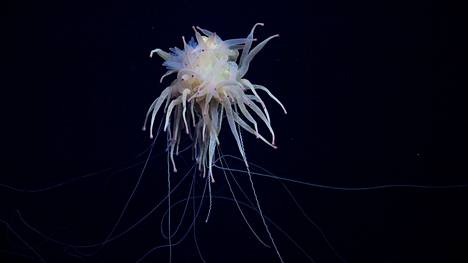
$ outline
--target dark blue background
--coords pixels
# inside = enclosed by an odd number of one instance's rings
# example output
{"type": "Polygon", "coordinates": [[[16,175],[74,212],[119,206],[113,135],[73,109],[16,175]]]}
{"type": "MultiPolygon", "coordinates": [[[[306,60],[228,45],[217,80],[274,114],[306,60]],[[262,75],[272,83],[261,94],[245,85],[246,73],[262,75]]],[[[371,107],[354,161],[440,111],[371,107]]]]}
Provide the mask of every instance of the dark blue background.
{"type": "MultiPolygon", "coordinates": [[[[92,177],[80,178],[86,173],[111,167],[115,170],[142,160],[135,157],[151,144],[148,135],[140,130],[148,106],[164,87],[158,80],[164,72],[159,58],[149,59],[150,49],[181,46],[181,35],[192,36],[191,25],[197,25],[218,32],[223,39],[246,36],[255,22],[265,22],[256,35],[260,40],[278,32],[281,37],[272,41],[255,59],[247,76],[251,82],[267,86],[287,107],[288,115],[284,115],[276,104],[268,100],[279,149],[273,150],[251,136],[245,136],[247,158],[280,176],[320,184],[351,187],[391,184],[446,185],[468,183],[467,159],[466,98],[461,81],[466,80],[467,44],[465,17],[455,7],[428,1],[276,1],[214,1],[154,1],[60,1],[14,2],[2,11],[2,104],[2,162],[1,183],[26,189],[35,189],[80,177],[76,182],[47,191],[27,193],[0,188],[0,219],[4,220],[48,262],[134,262],[153,246],[164,243],[158,228],[164,207],[127,235],[112,243],[95,256],[79,258],[71,256],[70,251],[35,234],[20,221],[17,211],[32,225],[54,238],[71,243],[92,243],[103,239],[114,223],[138,176],[141,166],[116,174],[104,172],[92,177]]],[[[322,230],[339,255],[348,262],[468,262],[468,189],[430,190],[399,188],[355,192],[326,190],[292,184],[287,184],[308,215],[322,230]]],[[[273,250],[263,248],[251,235],[233,203],[215,199],[209,224],[204,224],[205,208],[197,225],[197,235],[204,258],[209,262],[278,262],[273,250]]],[[[340,262],[314,226],[307,222],[278,181],[255,177],[256,187],[265,213],[279,225],[317,262],[340,262]]],[[[126,228],[155,205],[166,193],[164,141],[162,136],[154,151],[156,155],[118,231],[126,228]]],[[[38,258],[2,223],[0,227],[0,262],[39,262],[38,258]]],[[[310,262],[307,258],[281,233],[271,228],[286,262],[310,262]]],[[[201,262],[190,234],[186,241],[173,249],[173,262],[201,262]]],[[[221,145],[224,152],[237,154],[237,148],[225,126],[221,145]]],[[[172,177],[176,183],[191,162],[189,152],[177,161],[182,170],[172,177]]],[[[168,250],[164,249],[147,257],[147,262],[168,262],[168,250]]],[[[231,195],[219,173],[213,189],[218,195],[231,195]]],[[[253,212],[248,211],[256,230],[266,239],[265,231],[253,212]]],[[[185,198],[186,185],[173,199],[185,198]]],[[[248,181],[239,174],[240,183],[248,190],[248,181]]],[[[197,192],[203,187],[199,179],[197,192]]],[[[180,206],[173,216],[180,215],[180,206]]]]}

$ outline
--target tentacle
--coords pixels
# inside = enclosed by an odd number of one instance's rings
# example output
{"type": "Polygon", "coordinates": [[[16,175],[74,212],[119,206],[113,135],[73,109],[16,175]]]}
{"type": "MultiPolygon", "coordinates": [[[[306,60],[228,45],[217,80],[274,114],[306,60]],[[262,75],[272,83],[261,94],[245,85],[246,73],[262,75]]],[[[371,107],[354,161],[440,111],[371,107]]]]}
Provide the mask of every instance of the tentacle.
{"type": "Polygon", "coordinates": [[[196,26],[197,29],[205,35],[209,37],[213,35],[213,32],[210,31],[199,27],[200,26],[196,26]]]}
{"type": "MultiPolygon", "coordinates": [[[[170,145],[170,158],[173,168],[173,172],[177,172],[176,163],[175,165],[174,156],[174,151],[177,146],[178,149],[178,143],[180,140],[180,130],[179,128],[181,111],[180,104],[178,104],[175,113],[175,120],[173,126],[173,137],[171,138],[170,145]]],[[[177,155],[177,150],[176,153],[177,155]]]]}
{"type": "Polygon", "coordinates": [[[232,39],[224,40],[224,42],[228,48],[233,49],[240,49],[244,47],[247,43],[252,42],[253,39],[245,38],[235,38],[237,39],[232,39]]]}
{"type": "Polygon", "coordinates": [[[174,70],[168,70],[160,79],[160,83],[162,83],[164,78],[167,76],[168,76],[178,71],[174,70]]]}
{"type": "Polygon", "coordinates": [[[240,141],[239,135],[236,128],[235,123],[233,111],[231,106],[231,102],[230,102],[228,97],[226,96],[225,95],[226,100],[224,100],[224,106],[226,109],[226,114],[228,122],[229,125],[232,133],[237,143],[240,152],[242,157],[243,157],[246,167],[248,167],[248,164],[246,158],[245,153],[240,141]]]}
{"type": "Polygon", "coordinates": [[[182,94],[182,98],[183,110],[182,115],[184,123],[186,130],[186,134],[189,134],[189,129],[186,118],[186,108],[187,96],[191,91],[188,89],[184,89],[182,94]]]}
{"type": "Polygon", "coordinates": [[[198,44],[203,46],[204,48],[204,41],[201,35],[197,30],[195,26],[192,26],[193,31],[194,29],[196,39],[198,44]]]}
{"type": "Polygon", "coordinates": [[[196,127],[195,118],[194,110],[194,106],[195,102],[193,101],[189,102],[191,103],[190,108],[191,112],[192,120],[193,127],[196,127]]]}
{"type": "Polygon", "coordinates": [[[263,41],[253,48],[251,52],[249,53],[248,54],[242,62],[239,69],[238,76],[240,79],[243,78],[246,73],[247,73],[250,63],[257,53],[272,39],[276,37],[279,37],[279,33],[275,35],[271,36],[263,41]]]}
{"type": "Polygon", "coordinates": [[[175,106],[181,103],[181,101],[180,97],[177,98],[171,101],[171,103],[169,105],[166,115],[166,119],[164,129],[164,131],[166,131],[169,124],[170,117],[173,109],[175,106]]]}
{"type": "MultiPolygon", "coordinates": [[[[270,122],[269,118],[264,114],[256,104],[247,97],[244,95],[239,97],[243,102],[244,103],[252,109],[260,118],[265,124],[269,130],[271,134],[272,138],[272,143],[274,146],[275,142],[275,134],[270,122]]],[[[242,104],[238,103],[239,106],[242,104]]]]}
{"type": "Polygon", "coordinates": [[[232,92],[236,94],[235,97],[240,110],[245,117],[254,125],[255,133],[254,133],[257,138],[258,138],[259,135],[257,122],[254,119],[246,108],[244,102],[245,99],[243,97],[245,96],[243,92],[241,91],[239,92],[233,89],[232,92]]]}
{"type": "MultiPolygon", "coordinates": [[[[153,128],[155,117],[164,100],[169,100],[169,95],[171,87],[167,87],[155,101],[154,107],[148,111],[147,116],[148,118],[149,113],[152,109],[152,114],[150,126],[150,138],[153,138],[153,128]]],[[[146,125],[146,119],[145,121],[144,128],[146,125]]]]}
{"type": "MultiPolygon", "coordinates": [[[[220,130],[218,126],[217,126],[219,123],[219,119],[220,117],[218,108],[223,106],[218,104],[218,105],[210,107],[211,123],[211,129],[218,145],[220,144],[218,137],[218,134],[220,130]]],[[[222,114],[221,117],[222,119],[222,114]]]]}
{"type": "Polygon", "coordinates": [[[266,87],[259,85],[254,85],[255,90],[256,89],[259,89],[264,91],[274,100],[280,105],[283,110],[286,115],[287,113],[287,112],[285,108],[281,102],[280,101],[280,100],[275,97],[266,87]]]}
{"type": "Polygon", "coordinates": [[[234,114],[234,120],[244,129],[250,133],[255,135],[263,141],[270,146],[275,149],[277,149],[277,146],[269,142],[261,135],[253,129],[243,120],[236,114],[234,114]]]}
{"type": "Polygon", "coordinates": [[[214,135],[214,131],[213,130],[210,134],[208,154],[208,164],[209,176],[211,179],[212,183],[214,183],[215,182],[212,171],[213,161],[214,152],[216,143],[216,138],[215,140],[216,135],[214,135]]]}
{"type": "Polygon", "coordinates": [[[240,81],[246,88],[250,89],[261,105],[263,109],[268,120],[269,121],[270,121],[270,117],[266,106],[262,99],[258,94],[255,89],[254,85],[249,81],[246,79],[241,79],[240,81]]]}
{"type": "Polygon", "coordinates": [[[246,43],[242,52],[241,58],[240,59],[239,64],[241,67],[244,63],[245,59],[247,56],[250,50],[253,40],[253,35],[255,30],[257,26],[264,26],[264,24],[262,23],[256,23],[251,30],[251,31],[247,37],[250,41],[246,43]]]}
{"type": "Polygon", "coordinates": [[[158,48],[156,49],[155,49],[151,51],[149,56],[150,56],[151,59],[154,53],[156,53],[162,58],[165,60],[167,60],[173,56],[169,53],[162,50],[158,48]]]}

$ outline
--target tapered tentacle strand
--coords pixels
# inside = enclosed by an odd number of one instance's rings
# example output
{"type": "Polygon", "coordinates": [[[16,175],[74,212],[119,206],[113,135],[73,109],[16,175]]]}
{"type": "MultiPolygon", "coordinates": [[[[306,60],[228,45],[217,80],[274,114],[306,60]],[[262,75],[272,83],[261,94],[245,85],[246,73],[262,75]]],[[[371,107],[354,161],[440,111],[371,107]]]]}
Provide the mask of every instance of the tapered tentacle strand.
{"type": "Polygon", "coordinates": [[[280,101],[280,100],[275,97],[266,87],[259,85],[254,85],[255,90],[256,89],[259,89],[264,91],[274,100],[278,103],[283,110],[286,115],[287,113],[287,111],[283,104],[280,101]]]}
{"type": "Polygon", "coordinates": [[[271,36],[263,41],[253,48],[251,52],[249,52],[239,69],[238,77],[241,78],[243,78],[246,73],[247,73],[250,63],[252,60],[261,49],[272,39],[276,37],[279,37],[279,34],[271,36]]]}

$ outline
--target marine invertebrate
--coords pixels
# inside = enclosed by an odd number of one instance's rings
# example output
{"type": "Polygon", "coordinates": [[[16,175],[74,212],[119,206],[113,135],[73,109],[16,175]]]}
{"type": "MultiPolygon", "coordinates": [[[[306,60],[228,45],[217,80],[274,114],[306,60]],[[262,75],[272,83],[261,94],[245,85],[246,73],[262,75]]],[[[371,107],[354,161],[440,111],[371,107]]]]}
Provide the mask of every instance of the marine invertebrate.
{"type": "Polygon", "coordinates": [[[173,155],[178,153],[182,130],[192,138],[196,163],[205,177],[207,169],[209,178],[214,182],[212,170],[214,153],[216,145],[220,143],[218,136],[221,130],[223,120],[225,116],[245,164],[248,168],[243,144],[239,129],[244,129],[275,149],[275,136],[268,111],[262,99],[257,91],[264,92],[279,104],[286,114],[284,106],[266,87],[253,84],[244,78],[255,55],[272,39],[280,35],[271,36],[252,48],[252,44],[256,40],[253,36],[256,27],[264,24],[256,23],[246,38],[223,40],[215,33],[199,27],[193,27],[196,41],[192,38],[188,44],[182,36],[183,49],[171,48],[170,53],[159,49],[151,50],[150,57],[155,53],[165,60],[163,64],[167,69],[160,81],[169,75],[176,74],[177,76],[169,86],[165,88],[149,107],[145,120],[144,129],[150,116],[150,136],[153,137],[153,128],[156,115],[164,103],[164,111],[165,115],[164,128],[168,135],[168,152],[174,171],[177,171],[173,155]],[[271,135],[271,141],[267,140],[259,131],[255,115],[265,124],[271,135]],[[239,49],[242,52],[239,59],[239,49]]]}

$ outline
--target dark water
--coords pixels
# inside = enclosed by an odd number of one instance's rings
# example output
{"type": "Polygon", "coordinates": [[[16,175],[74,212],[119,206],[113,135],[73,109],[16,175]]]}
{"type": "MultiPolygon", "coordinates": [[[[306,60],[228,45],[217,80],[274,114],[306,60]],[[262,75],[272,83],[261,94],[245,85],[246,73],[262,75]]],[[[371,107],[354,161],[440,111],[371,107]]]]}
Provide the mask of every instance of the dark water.
{"type": "MultiPolygon", "coordinates": [[[[254,83],[265,85],[288,107],[286,116],[274,102],[266,98],[279,148],[274,150],[245,133],[247,158],[281,177],[330,186],[359,187],[398,184],[441,186],[468,183],[467,158],[466,99],[461,80],[466,75],[467,43],[465,18],[453,9],[428,1],[386,2],[324,1],[307,3],[298,1],[270,2],[129,1],[73,2],[40,1],[32,3],[16,2],[3,10],[2,50],[4,65],[2,82],[2,149],[4,153],[0,183],[19,189],[0,187],[0,262],[135,262],[155,246],[167,244],[160,231],[161,219],[167,208],[167,202],[128,233],[97,249],[73,249],[72,245],[84,245],[102,242],[110,232],[137,180],[147,153],[140,155],[152,142],[140,129],[148,106],[165,86],[158,83],[164,71],[159,58],[149,59],[149,51],[158,47],[164,49],[182,44],[181,36],[192,36],[192,24],[217,32],[223,39],[245,37],[255,22],[266,23],[255,33],[259,40],[278,33],[282,36],[270,42],[254,60],[246,77],[254,83]]],[[[265,215],[280,227],[281,231],[268,221],[273,236],[285,262],[468,262],[468,188],[432,189],[398,187],[357,191],[332,190],[252,176],[265,215]],[[280,182],[284,183],[302,208],[297,206],[280,182]]],[[[196,225],[196,237],[202,257],[198,254],[192,230],[172,251],[172,262],[262,262],[280,262],[275,252],[261,245],[249,230],[233,201],[221,197],[232,197],[222,174],[220,170],[212,187],[214,198],[210,220],[205,224],[209,200],[204,199],[196,225]]],[[[165,137],[161,136],[155,146],[144,177],[115,233],[121,233],[137,222],[167,194],[165,137]]],[[[255,210],[243,207],[245,214],[260,237],[271,244],[255,210]]],[[[193,163],[187,151],[176,159],[180,171],[171,177],[173,187],[193,163]]],[[[192,200],[190,200],[183,222],[172,242],[181,240],[193,221],[192,200]]],[[[225,125],[221,145],[223,152],[238,155],[234,141],[225,125]]],[[[143,262],[169,262],[169,249],[163,248],[148,255],[143,262]]],[[[189,175],[172,197],[172,203],[186,198],[193,174],[189,175]]],[[[173,231],[183,213],[185,202],[171,210],[173,231]]],[[[235,172],[238,182],[253,201],[248,177],[235,172]]],[[[204,184],[197,175],[195,185],[196,193],[201,194],[204,184]]],[[[231,160],[228,165],[242,169],[241,163],[231,160]]],[[[238,200],[247,201],[237,189],[238,200]]]]}

